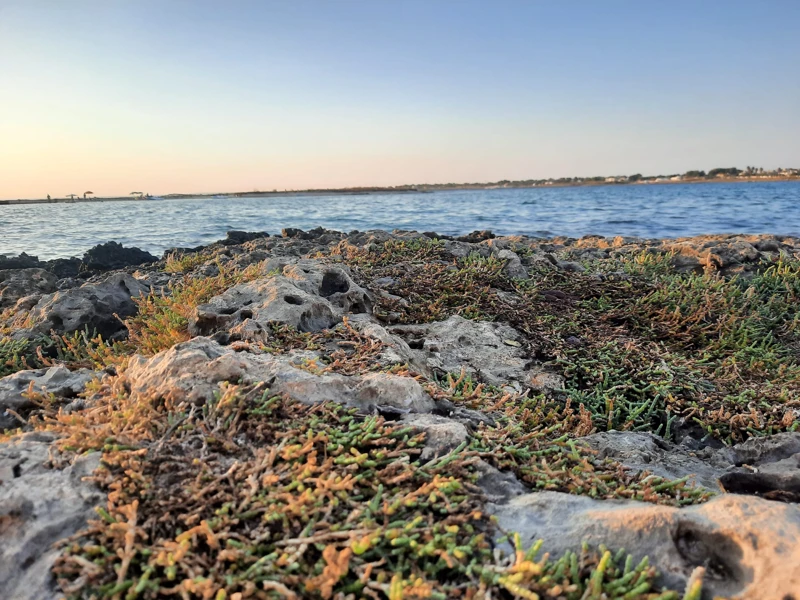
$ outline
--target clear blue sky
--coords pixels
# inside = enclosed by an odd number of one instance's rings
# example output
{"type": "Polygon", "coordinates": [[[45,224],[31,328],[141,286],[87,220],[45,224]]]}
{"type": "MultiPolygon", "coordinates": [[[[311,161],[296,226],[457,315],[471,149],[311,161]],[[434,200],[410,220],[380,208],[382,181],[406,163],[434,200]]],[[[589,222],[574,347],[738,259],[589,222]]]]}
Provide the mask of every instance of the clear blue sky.
{"type": "Polygon", "coordinates": [[[159,1],[0,0],[0,198],[57,196],[89,190],[102,194],[195,192],[510,179],[642,172],[652,174],[727,166],[800,166],[800,1],[749,2],[520,1],[410,0],[159,1]]]}

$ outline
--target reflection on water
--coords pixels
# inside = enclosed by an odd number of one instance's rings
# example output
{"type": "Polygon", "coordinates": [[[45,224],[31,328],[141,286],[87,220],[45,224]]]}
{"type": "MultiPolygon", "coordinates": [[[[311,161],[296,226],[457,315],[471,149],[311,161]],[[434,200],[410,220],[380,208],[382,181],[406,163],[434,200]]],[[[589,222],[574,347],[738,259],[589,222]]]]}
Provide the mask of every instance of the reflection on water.
{"type": "Polygon", "coordinates": [[[159,254],[169,247],[202,245],[220,239],[231,229],[277,233],[286,226],[307,229],[319,226],[343,231],[397,228],[459,235],[477,229],[490,229],[499,234],[523,234],[533,236],[567,235],[577,237],[587,234],[674,237],[712,233],[771,233],[800,235],[800,182],[730,183],[475,190],[411,194],[180,199],[175,200],[0,206],[0,254],[15,254],[24,251],[46,259],[79,255],[95,244],[111,240],[159,254]]]}

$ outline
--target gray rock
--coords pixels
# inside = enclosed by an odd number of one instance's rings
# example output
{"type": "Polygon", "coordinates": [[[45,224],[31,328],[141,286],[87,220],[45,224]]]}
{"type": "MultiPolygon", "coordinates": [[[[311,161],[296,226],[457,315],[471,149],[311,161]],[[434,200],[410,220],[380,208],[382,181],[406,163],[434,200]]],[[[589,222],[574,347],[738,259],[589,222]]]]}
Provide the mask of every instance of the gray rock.
{"type": "Polygon", "coordinates": [[[770,499],[800,502],[800,432],[786,432],[762,438],[752,438],[731,448],[723,448],[717,452],[718,460],[726,459],[736,466],[720,476],[720,484],[728,492],[760,495],[770,499]]]}
{"type": "Polygon", "coordinates": [[[268,272],[282,264],[281,273],[291,280],[297,287],[310,294],[324,298],[342,314],[354,314],[371,313],[373,302],[368,291],[357,285],[350,275],[346,267],[327,265],[318,261],[307,259],[296,260],[288,262],[283,259],[274,259],[266,264],[265,268],[268,272]]]}
{"type": "Polygon", "coordinates": [[[514,252],[508,249],[503,249],[496,252],[495,256],[500,259],[507,261],[503,269],[504,272],[508,277],[516,279],[529,279],[530,277],[528,271],[523,265],[519,256],[514,252]]]}
{"type": "Polygon", "coordinates": [[[511,327],[502,323],[481,321],[471,321],[459,316],[452,316],[448,320],[425,325],[393,326],[389,331],[398,333],[408,339],[413,347],[420,346],[422,356],[431,370],[443,373],[459,373],[463,368],[468,374],[476,375],[486,383],[498,386],[513,382],[524,382],[528,376],[525,355],[520,343],[521,335],[511,327]]]}
{"type": "Polygon", "coordinates": [[[65,367],[61,365],[43,369],[21,371],[0,379],[0,431],[22,425],[15,417],[6,411],[10,409],[18,413],[31,409],[34,405],[25,395],[33,382],[33,392],[44,394],[52,394],[59,398],[74,398],[84,389],[86,384],[95,377],[96,373],[87,369],[82,369],[72,372],[65,367]]]}
{"type": "Polygon", "coordinates": [[[198,306],[190,322],[190,332],[194,335],[205,335],[218,331],[224,331],[236,327],[249,318],[264,328],[271,322],[287,324],[301,331],[310,332],[330,328],[340,320],[331,304],[326,300],[302,290],[286,277],[276,276],[235,285],[220,295],[213,297],[208,303],[198,306]]]}
{"type": "Polygon", "coordinates": [[[436,404],[415,379],[380,373],[372,373],[361,376],[346,376],[333,373],[319,374],[300,367],[316,355],[305,352],[294,352],[278,356],[263,354],[237,353],[229,347],[223,347],[209,338],[197,337],[147,359],[140,356],[133,356],[125,373],[134,397],[148,398],[161,397],[177,403],[186,402],[201,404],[214,398],[222,382],[250,384],[266,381],[273,392],[286,394],[299,402],[314,404],[326,401],[338,402],[370,413],[378,411],[400,414],[416,412],[430,412],[436,408],[436,404]]]}
{"type": "Polygon", "coordinates": [[[558,261],[557,265],[559,269],[568,272],[579,272],[581,273],[586,271],[586,269],[583,265],[578,262],[572,261],[558,261]]]}
{"type": "Polygon", "coordinates": [[[722,490],[733,493],[760,495],[770,499],[800,502],[800,432],[788,432],[762,438],[754,438],[732,447],[693,449],[683,445],[674,445],[650,433],[610,431],[598,433],[585,437],[581,441],[598,451],[601,457],[609,457],[619,462],[627,468],[637,472],[648,471],[658,476],[671,479],[691,476],[697,485],[718,492],[722,490]]]}
{"type": "Polygon", "coordinates": [[[538,539],[544,539],[543,550],[556,558],[569,550],[578,550],[584,539],[591,545],[605,544],[610,548],[625,548],[637,561],[647,556],[660,573],[659,584],[682,591],[694,567],[705,566],[707,570],[703,588],[705,598],[734,596],[742,600],[785,600],[800,591],[800,509],[795,505],[777,503],[754,497],[726,494],[717,497],[704,504],[680,509],[631,501],[599,501],[583,496],[576,496],[554,492],[540,492],[515,497],[505,504],[489,505],[489,511],[497,516],[500,527],[509,532],[519,532],[525,546],[538,539]]]}
{"type": "Polygon", "coordinates": [[[420,357],[418,353],[412,350],[402,338],[387,331],[383,326],[369,320],[366,315],[355,315],[350,321],[351,325],[362,334],[378,340],[384,345],[378,360],[378,364],[387,367],[400,364],[407,364],[411,369],[430,379],[431,374],[426,361],[420,357]]]}
{"type": "Polygon", "coordinates": [[[489,246],[460,240],[458,241],[445,241],[443,245],[444,251],[451,256],[458,259],[465,258],[473,254],[479,255],[485,258],[489,257],[492,253],[492,250],[489,246]]]}
{"type": "Polygon", "coordinates": [[[614,459],[634,472],[648,471],[657,476],[670,479],[680,478],[689,475],[693,476],[695,483],[700,486],[718,492],[720,491],[718,480],[729,465],[724,462],[710,463],[707,456],[702,458],[695,453],[680,446],[676,446],[652,434],[644,432],[633,432],[610,431],[597,433],[581,438],[581,442],[598,451],[600,456],[614,459]]]}
{"type": "Polygon", "coordinates": [[[800,432],[785,432],[766,437],[754,437],[744,442],[720,451],[730,462],[738,466],[743,464],[754,465],[761,465],[778,461],[800,454],[800,432]]]}
{"type": "MultiPolygon", "coordinates": [[[[198,307],[190,323],[190,330],[193,335],[206,335],[216,331],[225,331],[237,327],[248,318],[264,327],[271,321],[290,325],[301,331],[317,331],[328,328],[340,321],[343,315],[369,313],[373,307],[370,295],[353,281],[345,269],[322,264],[316,261],[287,258],[276,258],[267,262],[263,268],[266,273],[276,275],[235,286],[198,307]]],[[[256,325],[250,324],[244,331],[257,329],[256,325]]]]}
{"type": "Polygon", "coordinates": [[[540,367],[534,367],[528,373],[526,383],[532,390],[539,392],[552,392],[563,391],[565,387],[565,381],[564,377],[556,373],[544,369],[540,367]]]}
{"type": "Polygon", "coordinates": [[[38,295],[50,293],[56,291],[57,278],[46,270],[38,268],[30,268],[26,269],[18,269],[0,270],[0,309],[11,307],[17,303],[20,299],[34,295],[38,295]]]}
{"type": "Polygon", "coordinates": [[[476,483],[481,489],[487,502],[497,505],[505,504],[513,498],[525,494],[530,491],[511,472],[503,472],[491,465],[480,459],[475,466],[475,470],[479,473],[479,477],[476,483]]]}
{"type": "Polygon", "coordinates": [[[402,419],[403,423],[425,433],[425,445],[419,459],[426,462],[446,454],[468,439],[468,432],[466,427],[461,423],[441,416],[429,414],[415,414],[406,416],[402,419]]]}
{"type": "Polygon", "coordinates": [[[35,323],[29,331],[20,330],[19,335],[26,338],[33,334],[48,334],[52,331],[61,334],[73,332],[87,328],[91,331],[95,331],[106,339],[126,328],[120,319],[134,315],[138,310],[132,298],[148,294],[149,289],[130,275],[123,273],[116,273],[97,283],[87,283],[79,287],[44,295],[30,311],[29,318],[35,323]]]}
{"type": "Polygon", "coordinates": [[[43,434],[34,433],[23,436],[18,440],[0,445],[0,588],[3,598],[18,600],[42,600],[63,597],[57,592],[50,570],[59,553],[52,544],[73,534],[86,525],[87,520],[95,515],[93,509],[104,501],[105,495],[93,484],[82,480],[99,465],[100,453],[79,457],[70,467],[59,470],[45,467],[51,438],[43,434]]]}

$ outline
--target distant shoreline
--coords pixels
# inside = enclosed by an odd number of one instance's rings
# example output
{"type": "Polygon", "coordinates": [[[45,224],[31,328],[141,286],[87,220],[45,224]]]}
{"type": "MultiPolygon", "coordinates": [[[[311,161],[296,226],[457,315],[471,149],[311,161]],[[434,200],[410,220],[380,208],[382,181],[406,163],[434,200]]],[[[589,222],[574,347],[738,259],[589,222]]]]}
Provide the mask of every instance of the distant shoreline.
{"type": "Polygon", "coordinates": [[[122,202],[153,201],[196,198],[201,199],[220,199],[250,197],[277,197],[308,196],[400,194],[429,193],[445,191],[511,189],[540,189],[574,187],[606,187],[660,185],[732,183],[784,182],[799,182],[800,177],[774,176],[776,177],[722,177],[713,179],[701,178],[680,180],[656,181],[616,182],[596,181],[552,183],[524,186],[476,185],[464,184],[449,186],[445,184],[436,184],[429,186],[419,186],[415,188],[367,188],[319,190],[238,192],[206,194],[167,194],[162,196],[142,197],[108,197],[33,199],[16,199],[0,200],[0,205],[61,204],[96,202],[122,202]]]}

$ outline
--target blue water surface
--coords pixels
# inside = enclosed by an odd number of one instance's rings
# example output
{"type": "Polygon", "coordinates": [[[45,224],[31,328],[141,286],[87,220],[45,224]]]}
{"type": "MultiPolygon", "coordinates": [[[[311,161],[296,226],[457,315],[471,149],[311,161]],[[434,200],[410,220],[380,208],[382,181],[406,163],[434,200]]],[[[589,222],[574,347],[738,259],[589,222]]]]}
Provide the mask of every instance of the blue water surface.
{"type": "Polygon", "coordinates": [[[319,226],[342,231],[397,228],[456,235],[487,228],[498,234],[522,234],[533,236],[631,235],[645,237],[677,237],[715,233],[767,233],[800,235],[800,182],[756,182],[748,183],[716,183],[444,191],[431,193],[227,198],[199,198],[88,203],[0,206],[0,254],[16,254],[23,251],[43,259],[78,256],[94,245],[111,240],[159,254],[169,247],[202,245],[223,238],[229,229],[278,233],[284,226],[308,229],[319,226]]]}

